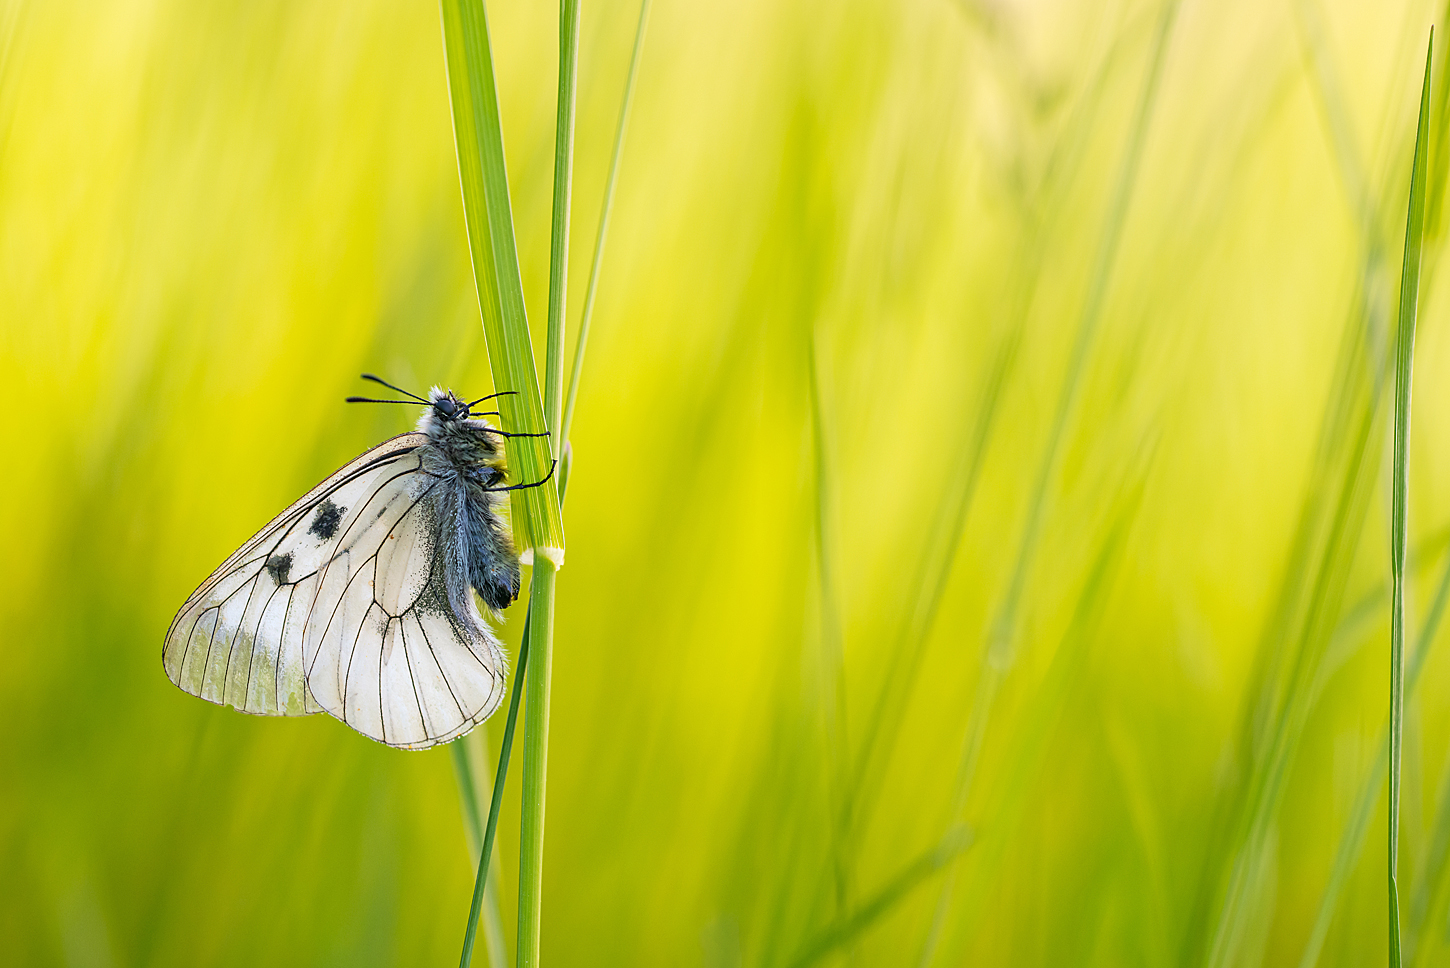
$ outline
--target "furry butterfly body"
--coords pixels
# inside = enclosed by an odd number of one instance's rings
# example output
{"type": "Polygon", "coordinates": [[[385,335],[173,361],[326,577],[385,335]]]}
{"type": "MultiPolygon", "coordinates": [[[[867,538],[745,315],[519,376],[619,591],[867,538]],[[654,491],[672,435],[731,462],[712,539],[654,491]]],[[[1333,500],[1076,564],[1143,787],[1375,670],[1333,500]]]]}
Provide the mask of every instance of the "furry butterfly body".
{"type": "Polygon", "coordinates": [[[511,436],[476,418],[453,393],[433,388],[415,432],[394,437],[356,458],[281,513],[221,565],[188,599],[172,622],[163,647],[163,667],[179,688],[210,701],[262,715],[302,715],[324,710],[371,738],[395,747],[421,749],[458,738],[491,714],[504,696],[505,651],[475,604],[475,589],[491,615],[515,601],[520,587],[520,564],[501,512],[502,492],[535,484],[507,485],[503,438],[511,436]]]}

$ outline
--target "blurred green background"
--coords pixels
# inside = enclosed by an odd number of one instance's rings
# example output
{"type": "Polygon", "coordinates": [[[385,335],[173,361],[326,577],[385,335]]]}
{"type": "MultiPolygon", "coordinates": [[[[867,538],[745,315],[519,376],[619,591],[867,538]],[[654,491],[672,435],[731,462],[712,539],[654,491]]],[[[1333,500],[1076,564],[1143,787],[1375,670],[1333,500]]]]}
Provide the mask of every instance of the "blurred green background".
{"type": "MultiPolygon", "coordinates": [[[[1388,707],[1387,371],[1423,45],[1435,4],[946,0],[656,2],[650,23],[577,417],[555,656],[543,945],[548,965],[1375,965],[1386,961],[1386,817],[1379,749],[1388,707]]],[[[449,751],[404,754],[369,742],[329,718],[258,720],[183,695],[162,674],[160,640],[186,594],[256,527],[332,469],[415,419],[400,408],[344,407],[361,370],[481,396],[492,389],[467,256],[436,5],[332,0],[0,0],[0,359],[6,431],[0,598],[0,961],[17,965],[438,965],[456,960],[473,877],[449,751]]],[[[1450,654],[1440,630],[1450,531],[1450,318],[1438,263],[1447,154],[1435,141],[1416,385],[1410,485],[1412,653],[1421,659],[1407,708],[1400,898],[1413,963],[1450,957],[1450,654]]],[[[557,8],[498,0],[490,8],[525,289],[540,335],[547,276],[557,8]]],[[[637,7],[584,3],[570,325],[578,319],[637,7]]],[[[511,935],[518,801],[507,798],[500,830],[502,923],[511,935]]],[[[1435,138],[1446,130],[1444,52],[1436,50],[1435,138]]]]}

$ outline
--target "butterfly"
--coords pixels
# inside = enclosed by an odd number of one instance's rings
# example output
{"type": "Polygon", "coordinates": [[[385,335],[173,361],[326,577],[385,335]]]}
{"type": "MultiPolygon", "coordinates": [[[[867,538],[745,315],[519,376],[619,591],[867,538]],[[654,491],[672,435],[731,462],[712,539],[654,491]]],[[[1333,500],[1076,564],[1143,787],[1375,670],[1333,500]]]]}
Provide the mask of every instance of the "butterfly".
{"type": "Polygon", "coordinates": [[[505,651],[477,608],[472,588],[493,618],[518,597],[520,561],[500,512],[504,492],[542,485],[553,475],[553,467],[541,481],[506,485],[504,438],[548,436],[505,432],[494,427],[470,408],[513,390],[467,402],[435,385],[425,399],[368,374],[362,376],[412,399],[394,400],[348,397],[348,402],[424,404],[415,432],[390,438],[349,462],[277,516],[218,567],[184,603],[166,633],[162,664],[171,681],[190,694],[249,713],[288,716],[327,712],[368,737],[394,747],[420,749],[452,741],[489,717],[503,698],[506,669],[505,651]]]}

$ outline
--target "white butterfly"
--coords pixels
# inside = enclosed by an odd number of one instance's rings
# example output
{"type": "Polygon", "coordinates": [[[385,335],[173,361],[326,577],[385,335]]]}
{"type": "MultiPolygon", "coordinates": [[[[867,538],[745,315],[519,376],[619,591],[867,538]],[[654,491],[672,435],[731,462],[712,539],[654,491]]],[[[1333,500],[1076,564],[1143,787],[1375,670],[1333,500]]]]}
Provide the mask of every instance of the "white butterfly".
{"type": "MultiPolygon", "coordinates": [[[[499,512],[500,492],[541,483],[501,486],[506,474],[501,437],[544,435],[507,434],[476,418],[452,392],[434,387],[426,400],[367,374],[363,376],[428,405],[415,431],[385,441],[344,466],[283,512],[226,560],[187,600],[167,631],[162,662],[170,679],[192,695],[257,715],[300,715],[326,711],[365,735],[394,747],[421,749],[455,739],[492,714],[504,695],[506,659],[501,645],[478,611],[470,587],[477,590],[492,614],[515,601],[520,585],[519,559],[499,512]]],[[[350,398],[349,402],[410,402],[350,398]]]]}

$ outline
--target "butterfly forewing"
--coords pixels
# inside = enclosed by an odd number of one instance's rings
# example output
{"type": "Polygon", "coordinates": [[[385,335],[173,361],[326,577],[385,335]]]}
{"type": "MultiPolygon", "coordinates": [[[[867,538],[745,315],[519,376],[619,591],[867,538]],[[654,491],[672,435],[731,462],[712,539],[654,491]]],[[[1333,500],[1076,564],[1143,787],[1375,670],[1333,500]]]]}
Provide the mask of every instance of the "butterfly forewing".
{"type": "Polygon", "coordinates": [[[169,630],[162,658],[168,674],[184,691],[257,714],[296,715],[325,710],[367,735],[391,745],[421,748],[456,737],[492,712],[502,695],[502,651],[480,620],[461,628],[447,608],[446,543],[441,538],[435,491],[441,480],[425,471],[417,450],[429,441],[423,434],[406,434],[384,443],[345,466],[277,517],[225,562],[187,601],[169,630]]]}

